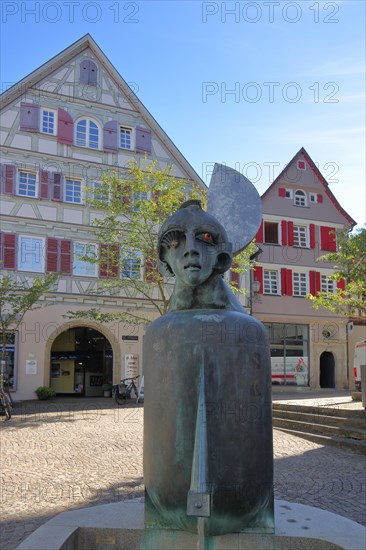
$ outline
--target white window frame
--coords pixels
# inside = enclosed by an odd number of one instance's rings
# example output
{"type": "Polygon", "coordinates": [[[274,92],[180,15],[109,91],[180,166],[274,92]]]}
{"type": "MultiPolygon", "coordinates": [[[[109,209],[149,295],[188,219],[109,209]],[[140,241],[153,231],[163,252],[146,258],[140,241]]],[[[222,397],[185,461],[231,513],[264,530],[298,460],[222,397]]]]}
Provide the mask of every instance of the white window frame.
{"type": "Polygon", "coordinates": [[[83,260],[78,256],[85,256],[90,255],[97,258],[97,245],[93,243],[84,242],[78,241],[73,241],[73,275],[77,276],[92,277],[98,277],[98,267],[97,263],[91,263],[85,260],[83,260]],[[82,247],[82,250],[79,249],[82,247]]]}
{"type": "Polygon", "coordinates": [[[302,207],[306,207],[307,205],[307,197],[306,193],[302,190],[301,189],[297,189],[294,193],[294,205],[297,206],[302,207]]]}
{"type": "MultiPolygon", "coordinates": [[[[83,189],[82,182],[81,180],[68,177],[65,177],[64,182],[64,202],[65,202],[69,204],[83,204],[83,189]],[[68,187],[71,183],[72,181],[72,184],[76,184],[80,185],[80,201],[72,200],[68,200],[67,195],[68,187]]],[[[75,189],[72,190],[72,196],[76,196],[75,189]]],[[[73,185],[73,189],[76,186],[74,185],[73,185]]]]}
{"type": "Polygon", "coordinates": [[[137,251],[123,251],[121,257],[120,278],[125,279],[142,280],[142,254],[137,251]],[[126,270],[124,267],[124,261],[134,263],[138,263],[138,269],[133,270],[130,265],[126,270]],[[131,273],[135,273],[137,276],[131,276],[131,273]],[[125,273],[128,272],[128,274],[125,273]]]}
{"type": "Polygon", "coordinates": [[[286,187],[285,192],[285,198],[289,199],[293,199],[293,190],[291,189],[287,189],[286,187]]]}
{"type": "Polygon", "coordinates": [[[293,272],[293,296],[298,297],[302,297],[306,296],[309,292],[309,278],[308,273],[300,272],[293,272]]]}
{"type": "Polygon", "coordinates": [[[280,293],[279,278],[279,274],[278,270],[263,269],[263,294],[270,295],[279,295],[280,293]]]}
{"type": "Polygon", "coordinates": [[[337,287],[336,280],[332,279],[329,278],[329,275],[321,274],[321,292],[334,293],[334,295],[337,291],[337,287]]]}
{"type": "Polygon", "coordinates": [[[309,248],[309,226],[295,225],[294,224],[293,231],[294,247],[305,248],[309,248]]]}
{"type": "Polygon", "coordinates": [[[310,192],[312,193],[309,193],[309,202],[315,204],[313,203],[317,203],[317,195],[318,194],[310,192]]]}
{"type": "Polygon", "coordinates": [[[41,237],[33,236],[20,235],[19,238],[17,263],[19,271],[27,271],[39,273],[45,273],[45,239],[41,237]],[[29,262],[26,258],[32,256],[36,257],[29,262]]]}
{"type": "Polygon", "coordinates": [[[50,108],[43,107],[40,111],[40,131],[42,134],[54,136],[57,135],[58,114],[57,110],[50,108]],[[54,117],[53,127],[53,131],[48,131],[43,129],[44,115],[47,113],[52,113],[54,117]]]}
{"type": "Polygon", "coordinates": [[[79,147],[82,147],[94,150],[100,150],[101,144],[101,128],[99,123],[95,120],[87,116],[83,116],[76,120],[75,125],[75,129],[74,144],[79,147]],[[96,145],[91,145],[91,123],[95,125],[98,131],[98,139],[96,145]],[[86,121],[85,130],[85,140],[78,137],[78,128],[79,124],[84,121],[86,121]]]}
{"type": "Polygon", "coordinates": [[[118,147],[123,150],[132,151],[133,149],[133,129],[130,127],[122,125],[120,125],[119,130],[119,136],[118,147]],[[128,132],[130,136],[130,147],[123,146],[121,142],[122,140],[122,131],[128,132]]]}
{"type": "Polygon", "coordinates": [[[30,170],[25,170],[19,169],[17,175],[16,190],[16,194],[19,196],[24,197],[37,198],[38,196],[38,173],[30,170]],[[22,174],[26,174],[28,176],[33,176],[34,178],[34,196],[33,194],[23,193],[20,192],[20,186],[22,185],[26,185],[26,189],[28,192],[28,182],[25,183],[20,181],[21,177],[22,174]]]}

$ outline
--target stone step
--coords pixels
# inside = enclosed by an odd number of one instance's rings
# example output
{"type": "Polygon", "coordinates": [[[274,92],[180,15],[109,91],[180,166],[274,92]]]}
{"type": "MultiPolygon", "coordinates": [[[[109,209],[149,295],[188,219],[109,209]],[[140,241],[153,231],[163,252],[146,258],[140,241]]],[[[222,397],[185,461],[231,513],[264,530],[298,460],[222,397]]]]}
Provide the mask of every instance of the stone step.
{"type": "MultiPolygon", "coordinates": [[[[329,436],[334,436],[340,438],[347,439],[362,440],[366,442],[366,430],[350,427],[346,425],[337,426],[324,423],[320,424],[288,419],[286,418],[279,418],[275,415],[273,418],[273,426],[287,428],[295,431],[302,432],[321,434],[329,436]]],[[[325,417],[322,417],[321,421],[326,421],[325,417]]]]}
{"type": "Polygon", "coordinates": [[[329,407],[319,406],[302,405],[301,403],[284,403],[273,401],[272,406],[273,410],[294,411],[305,413],[310,413],[320,415],[337,417],[348,418],[357,418],[366,421],[366,411],[363,409],[356,410],[352,409],[348,409],[340,407],[334,406],[329,407]]]}
{"type": "Polygon", "coordinates": [[[366,434],[366,423],[364,419],[350,417],[332,416],[320,414],[318,410],[314,410],[313,412],[305,412],[301,410],[291,410],[273,409],[273,417],[280,419],[298,421],[313,425],[322,425],[344,427],[348,429],[364,430],[366,434]]]}
{"type": "Polygon", "coordinates": [[[329,436],[322,434],[312,432],[298,431],[294,429],[290,429],[282,427],[276,427],[274,424],[274,428],[280,431],[317,443],[321,445],[331,445],[336,446],[345,450],[354,452],[359,454],[366,455],[366,442],[363,440],[359,440],[343,438],[335,436],[329,436]]]}

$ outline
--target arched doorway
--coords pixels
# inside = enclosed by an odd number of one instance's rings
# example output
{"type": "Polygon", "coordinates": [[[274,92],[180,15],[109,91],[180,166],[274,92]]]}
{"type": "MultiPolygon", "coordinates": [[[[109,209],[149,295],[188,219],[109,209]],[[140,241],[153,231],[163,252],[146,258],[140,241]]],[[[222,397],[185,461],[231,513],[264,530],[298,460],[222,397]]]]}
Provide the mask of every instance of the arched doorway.
{"type": "Polygon", "coordinates": [[[321,354],[320,359],[320,388],[335,388],[335,362],[334,358],[333,353],[325,351],[321,354]]]}
{"type": "Polygon", "coordinates": [[[76,394],[88,396],[103,396],[103,384],[112,383],[113,375],[113,353],[111,345],[107,338],[100,332],[90,327],[81,326],[71,328],[61,333],[53,342],[51,350],[50,385],[57,393],[70,394],[76,394]]]}

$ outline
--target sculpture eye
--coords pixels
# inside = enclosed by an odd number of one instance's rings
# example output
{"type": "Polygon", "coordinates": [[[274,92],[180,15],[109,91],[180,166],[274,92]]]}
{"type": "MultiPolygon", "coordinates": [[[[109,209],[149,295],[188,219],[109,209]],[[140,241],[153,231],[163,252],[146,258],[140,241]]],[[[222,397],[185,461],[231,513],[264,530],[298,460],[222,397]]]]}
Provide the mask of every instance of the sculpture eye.
{"type": "Polygon", "coordinates": [[[201,234],[197,235],[198,239],[203,241],[206,243],[213,244],[213,238],[212,234],[208,232],[203,232],[205,233],[199,233],[201,234]]]}
{"type": "Polygon", "coordinates": [[[165,235],[164,236],[162,240],[162,244],[166,246],[168,248],[177,248],[179,245],[182,238],[182,236],[181,232],[173,230],[169,232],[165,235]]]}

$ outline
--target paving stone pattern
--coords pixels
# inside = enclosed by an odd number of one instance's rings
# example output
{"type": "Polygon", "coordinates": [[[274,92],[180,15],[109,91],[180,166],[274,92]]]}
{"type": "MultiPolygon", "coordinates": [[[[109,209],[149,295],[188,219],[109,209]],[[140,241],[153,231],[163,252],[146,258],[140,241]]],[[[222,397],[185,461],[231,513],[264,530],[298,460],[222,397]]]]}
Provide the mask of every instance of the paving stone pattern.
{"type": "MultiPolygon", "coordinates": [[[[48,402],[25,402],[17,407],[11,420],[7,422],[1,417],[1,500],[2,504],[0,546],[1,550],[12,550],[27,536],[50,518],[63,511],[143,496],[142,446],[143,406],[118,407],[112,399],[74,399],[70,398],[48,402]]],[[[366,489],[365,458],[351,452],[310,442],[274,429],[275,483],[275,498],[311,505],[340,514],[366,526],[366,489]]]]}

